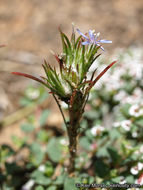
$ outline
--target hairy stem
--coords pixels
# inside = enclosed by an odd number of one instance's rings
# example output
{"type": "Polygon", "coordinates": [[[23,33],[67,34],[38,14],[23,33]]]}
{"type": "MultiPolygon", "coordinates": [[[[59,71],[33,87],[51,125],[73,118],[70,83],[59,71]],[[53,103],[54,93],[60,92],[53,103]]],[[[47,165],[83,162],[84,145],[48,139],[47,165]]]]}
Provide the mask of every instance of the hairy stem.
{"type": "Polygon", "coordinates": [[[69,140],[69,154],[70,152],[69,165],[68,172],[69,174],[74,173],[75,169],[75,161],[77,153],[77,148],[79,132],[80,124],[80,120],[84,111],[83,107],[84,103],[84,101],[83,96],[79,93],[78,92],[74,94],[73,98],[69,107],[69,118],[70,118],[68,127],[67,128],[69,140]]]}
{"type": "Polygon", "coordinates": [[[70,174],[74,172],[75,170],[75,161],[77,153],[77,149],[78,135],[77,127],[73,125],[70,125],[68,128],[69,145],[69,155],[70,153],[69,162],[68,173],[70,174]]]}

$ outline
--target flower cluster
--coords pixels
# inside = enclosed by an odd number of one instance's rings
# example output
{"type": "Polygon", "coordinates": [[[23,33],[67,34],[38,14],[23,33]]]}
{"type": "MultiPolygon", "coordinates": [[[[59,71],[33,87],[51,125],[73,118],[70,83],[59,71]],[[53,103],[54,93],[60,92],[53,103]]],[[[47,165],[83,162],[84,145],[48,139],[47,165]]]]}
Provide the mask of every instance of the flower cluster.
{"type": "Polygon", "coordinates": [[[87,41],[82,42],[82,45],[90,45],[94,44],[95,45],[100,46],[100,47],[104,52],[104,48],[99,44],[102,43],[100,44],[105,43],[111,43],[113,42],[108,40],[102,39],[103,40],[98,40],[98,38],[100,34],[101,33],[95,33],[95,30],[89,30],[88,34],[89,32],[89,37],[81,32],[79,29],[77,29],[78,33],[87,41]]]}

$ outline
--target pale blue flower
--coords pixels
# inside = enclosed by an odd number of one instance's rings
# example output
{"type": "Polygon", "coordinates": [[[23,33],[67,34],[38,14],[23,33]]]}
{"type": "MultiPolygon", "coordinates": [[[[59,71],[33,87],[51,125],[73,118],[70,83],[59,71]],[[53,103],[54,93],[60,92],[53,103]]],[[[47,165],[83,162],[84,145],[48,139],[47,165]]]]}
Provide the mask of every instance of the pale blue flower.
{"type": "Polygon", "coordinates": [[[89,33],[89,37],[85,35],[84,35],[78,28],[77,31],[80,35],[86,39],[86,41],[82,42],[82,45],[87,45],[94,44],[98,46],[101,46],[99,47],[103,50],[105,49],[99,44],[102,43],[100,44],[105,43],[111,43],[113,42],[108,40],[102,39],[103,40],[98,40],[98,38],[100,34],[101,33],[95,33],[95,31],[91,30],[89,30],[88,35],[89,33]]]}

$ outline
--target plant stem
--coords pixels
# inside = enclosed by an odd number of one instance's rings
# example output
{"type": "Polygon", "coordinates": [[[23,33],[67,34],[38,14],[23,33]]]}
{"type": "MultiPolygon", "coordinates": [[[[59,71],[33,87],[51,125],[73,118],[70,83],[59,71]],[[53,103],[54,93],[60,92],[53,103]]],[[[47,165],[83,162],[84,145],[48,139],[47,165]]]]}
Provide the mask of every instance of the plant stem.
{"type": "Polygon", "coordinates": [[[84,111],[83,107],[84,103],[83,99],[82,98],[79,93],[76,93],[75,98],[74,96],[72,105],[69,105],[69,124],[67,128],[69,140],[69,154],[70,152],[69,165],[68,172],[69,174],[74,173],[75,169],[75,161],[77,154],[77,146],[79,134],[80,122],[80,120],[84,111]]]}
{"type": "Polygon", "coordinates": [[[68,173],[70,174],[74,172],[75,170],[75,162],[77,151],[78,134],[78,133],[76,125],[75,126],[73,125],[69,125],[68,129],[69,145],[69,155],[70,153],[69,164],[68,173]]]}

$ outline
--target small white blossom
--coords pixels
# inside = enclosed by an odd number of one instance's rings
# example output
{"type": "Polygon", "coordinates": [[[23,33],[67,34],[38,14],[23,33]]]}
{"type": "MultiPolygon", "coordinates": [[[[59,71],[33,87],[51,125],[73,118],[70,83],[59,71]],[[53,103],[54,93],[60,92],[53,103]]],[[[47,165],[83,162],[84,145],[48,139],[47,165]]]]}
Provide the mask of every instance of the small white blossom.
{"type": "Polygon", "coordinates": [[[138,133],[137,132],[133,132],[132,135],[133,138],[137,138],[138,137],[138,133]]]}
{"type": "Polygon", "coordinates": [[[96,150],[97,148],[97,144],[96,143],[92,143],[90,146],[91,151],[92,150],[96,150]]]}
{"type": "Polygon", "coordinates": [[[132,105],[129,110],[129,113],[131,116],[138,117],[142,115],[143,115],[143,109],[141,109],[139,105],[135,104],[136,105],[132,105]]]}
{"type": "Polygon", "coordinates": [[[126,148],[132,150],[132,146],[128,145],[126,145],[126,148]]]}
{"type": "Polygon", "coordinates": [[[92,130],[90,130],[92,135],[95,136],[100,135],[103,130],[104,132],[105,128],[102,126],[95,126],[90,129],[92,130]]]}
{"type": "Polygon", "coordinates": [[[137,87],[137,88],[134,89],[134,95],[138,97],[139,98],[143,97],[142,96],[142,90],[141,89],[137,87]]]}
{"type": "Polygon", "coordinates": [[[118,92],[115,96],[114,94],[114,98],[116,101],[120,101],[123,100],[126,96],[127,95],[125,91],[121,90],[120,92],[119,90],[119,94],[118,92]]]}
{"type": "Polygon", "coordinates": [[[131,174],[136,175],[139,173],[138,167],[136,165],[134,168],[133,166],[130,170],[131,174]]]}
{"type": "Polygon", "coordinates": [[[61,144],[65,146],[68,146],[68,141],[65,139],[61,139],[60,141],[60,145],[61,144]]]}
{"type": "Polygon", "coordinates": [[[138,151],[137,149],[134,153],[137,155],[141,154],[140,153],[139,149],[138,151]]]}
{"type": "Polygon", "coordinates": [[[120,176],[121,178],[119,184],[125,184],[126,182],[125,178],[123,177],[125,176],[120,176]]]}
{"type": "Polygon", "coordinates": [[[80,157],[79,160],[80,162],[84,162],[84,158],[82,157],[80,157]]]}
{"type": "Polygon", "coordinates": [[[22,190],[31,190],[33,185],[34,185],[35,181],[31,179],[32,180],[30,180],[25,184],[22,186],[22,190]]]}
{"type": "Polygon", "coordinates": [[[131,121],[129,120],[125,120],[121,122],[121,125],[124,130],[129,131],[131,126],[131,121]]]}
{"type": "Polygon", "coordinates": [[[138,161],[137,167],[138,165],[138,170],[142,170],[143,168],[143,163],[139,162],[138,161]]]}
{"type": "Polygon", "coordinates": [[[113,128],[114,126],[116,128],[121,126],[121,123],[119,122],[114,122],[113,124],[113,128]]]}
{"type": "Polygon", "coordinates": [[[26,94],[28,98],[33,99],[33,100],[38,98],[40,95],[40,91],[37,89],[27,89],[26,94]]]}
{"type": "Polygon", "coordinates": [[[38,169],[39,171],[44,172],[45,172],[45,168],[46,170],[45,165],[40,165],[38,169]]]}
{"type": "Polygon", "coordinates": [[[68,104],[66,104],[66,103],[62,101],[61,103],[61,107],[64,109],[67,109],[68,108],[68,104]]]}
{"type": "Polygon", "coordinates": [[[123,184],[127,183],[125,179],[123,181],[122,179],[119,183],[119,184],[123,184]]]}
{"type": "Polygon", "coordinates": [[[143,153],[143,145],[141,145],[139,150],[140,150],[141,153],[143,153]]]}
{"type": "Polygon", "coordinates": [[[122,102],[122,104],[129,103],[130,104],[134,104],[135,102],[135,98],[132,96],[128,96],[124,98],[122,102]]]}

